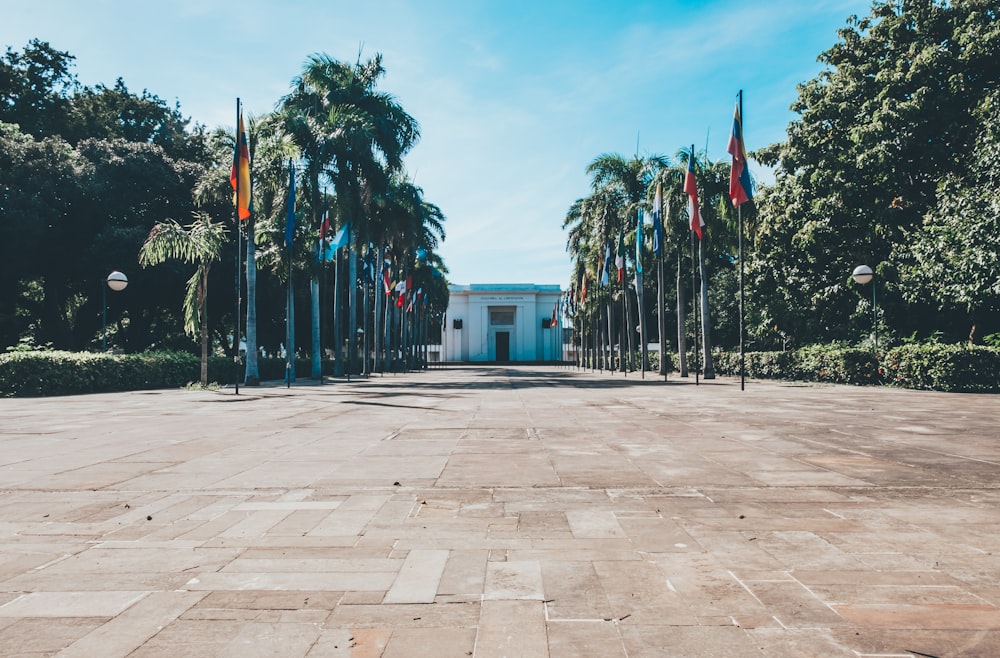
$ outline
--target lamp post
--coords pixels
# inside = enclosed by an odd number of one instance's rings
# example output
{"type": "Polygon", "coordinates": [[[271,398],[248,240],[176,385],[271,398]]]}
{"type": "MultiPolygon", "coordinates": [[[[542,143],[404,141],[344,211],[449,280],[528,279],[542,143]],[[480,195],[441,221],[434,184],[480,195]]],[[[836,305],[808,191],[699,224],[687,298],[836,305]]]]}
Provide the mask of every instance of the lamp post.
{"type": "Polygon", "coordinates": [[[878,347],[877,338],[877,318],[876,295],[874,279],[874,272],[868,265],[859,265],[852,271],[852,277],[856,283],[863,285],[863,284],[872,283],[873,330],[874,346],[874,350],[877,356],[878,347]]]}
{"type": "Polygon", "coordinates": [[[128,286],[128,280],[126,275],[118,271],[112,271],[108,276],[106,280],[107,286],[102,288],[102,351],[107,351],[107,288],[116,291],[122,291],[128,286]]]}

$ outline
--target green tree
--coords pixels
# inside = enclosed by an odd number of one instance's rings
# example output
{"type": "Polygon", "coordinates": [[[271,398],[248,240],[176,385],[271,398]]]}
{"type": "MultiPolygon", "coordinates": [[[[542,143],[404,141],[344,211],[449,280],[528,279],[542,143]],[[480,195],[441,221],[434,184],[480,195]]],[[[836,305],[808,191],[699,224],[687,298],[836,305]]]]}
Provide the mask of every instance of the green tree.
{"type": "Polygon", "coordinates": [[[787,142],[757,151],[758,160],[776,167],[776,183],[760,195],[761,223],[756,236],[757,252],[748,272],[756,297],[766,303],[757,332],[760,337],[784,334],[814,341],[855,338],[865,320],[864,299],[849,281],[851,269],[862,262],[876,267],[881,292],[880,310],[896,332],[933,331],[939,323],[932,314],[920,312],[930,300],[902,291],[896,281],[901,263],[897,248],[921,227],[928,212],[937,206],[941,180],[963,169],[979,128],[974,112],[998,81],[997,55],[1000,51],[998,1],[884,0],[874,3],[869,17],[850,19],[838,42],[819,57],[827,67],[814,79],[799,86],[799,96],[792,108],[800,117],[789,125],[787,142]]]}
{"type": "Polygon", "coordinates": [[[41,138],[62,135],[68,120],[71,93],[79,87],[78,83],[71,71],[75,58],[66,52],[56,50],[48,43],[33,38],[19,54],[9,48],[0,62],[0,121],[19,125],[22,132],[41,138]]]}
{"type": "Polygon", "coordinates": [[[981,129],[965,173],[950,173],[939,184],[937,202],[908,240],[899,246],[895,255],[901,263],[900,284],[906,298],[914,303],[929,298],[950,315],[961,312],[969,319],[969,343],[980,343],[983,321],[996,323],[1000,312],[1000,198],[997,194],[1000,184],[1000,93],[996,90],[976,109],[981,129]]]}
{"type": "MultiPolygon", "coordinates": [[[[354,245],[367,243],[371,235],[370,219],[373,198],[387,188],[391,174],[402,169],[402,157],[419,139],[419,128],[416,122],[391,95],[377,89],[378,82],[385,72],[380,55],[352,66],[321,53],[309,58],[300,76],[293,80],[291,93],[282,99],[280,107],[285,132],[299,149],[306,168],[306,190],[313,219],[311,226],[318,229],[320,208],[320,185],[328,180],[332,184],[338,226],[352,222],[352,239],[347,280],[351,283],[357,279],[357,250],[354,245]]],[[[348,335],[354,336],[356,329],[356,285],[348,286],[350,309],[348,335]]],[[[314,338],[314,352],[318,347],[318,338],[314,338]]]]}
{"type": "Polygon", "coordinates": [[[203,386],[208,384],[209,333],[207,315],[208,277],[212,262],[219,259],[222,249],[226,242],[226,230],[223,225],[212,221],[209,215],[200,212],[194,214],[194,221],[185,228],[172,219],[156,224],[143,244],[139,254],[139,262],[143,267],[160,264],[171,259],[196,265],[196,270],[187,283],[183,311],[185,332],[192,337],[201,336],[201,366],[200,381],[203,386]]]}
{"type": "Polygon", "coordinates": [[[182,116],[178,104],[171,108],[161,99],[144,89],[139,96],[130,92],[120,77],[111,88],[100,85],[82,88],[69,99],[67,125],[61,134],[72,144],[84,139],[122,139],[126,141],[155,144],[161,147],[170,157],[183,160],[204,161],[209,155],[206,151],[205,132],[202,126],[190,127],[190,119],[182,116]]]}

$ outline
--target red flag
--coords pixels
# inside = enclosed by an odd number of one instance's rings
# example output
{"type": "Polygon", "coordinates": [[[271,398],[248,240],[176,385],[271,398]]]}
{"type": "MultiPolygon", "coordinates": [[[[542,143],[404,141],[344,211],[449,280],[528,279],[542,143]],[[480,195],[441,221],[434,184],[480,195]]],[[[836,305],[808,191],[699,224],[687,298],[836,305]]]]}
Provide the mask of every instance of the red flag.
{"type": "Polygon", "coordinates": [[[238,113],[238,124],[230,182],[234,190],[234,202],[237,208],[238,216],[241,221],[250,218],[250,163],[247,134],[245,130],[242,109],[238,113]]]}
{"type": "Polygon", "coordinates": [[[329,230],[329,216],[328,211],[324,211],[320,229],[320,239],[321,241],[325,240],[327,233],[329,230]]]}
{"type": "Polygon", "coordinates": [[[694,168],[694,148],[692,144],[692,148],[689,155],[688,169],[685,176],[684,187],[684,191],[689,197],[689,212],[691,224],[691,228],[696,234],[701,241],[702,237],[702,228],[705,224],[700,212],[698,198],[698,193],[694,168]]]}

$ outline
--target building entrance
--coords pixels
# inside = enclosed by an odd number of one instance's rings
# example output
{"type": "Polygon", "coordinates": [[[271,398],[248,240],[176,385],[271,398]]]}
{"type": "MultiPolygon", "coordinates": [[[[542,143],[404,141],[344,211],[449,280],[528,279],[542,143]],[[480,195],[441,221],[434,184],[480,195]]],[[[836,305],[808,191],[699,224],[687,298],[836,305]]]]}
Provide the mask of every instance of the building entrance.
{"type": "Polygon", "coordinates": [[[509,362],[514,351],[514,331],[516,324],[516,308],[503,306],[489,306],[489,322],[490,326],[489,337],[489,356],[491,360],[498,362],[509,362]]]}
{"type": "Polygon", "coordinates": [[[510,333],[506,331],[496,331],[496,360],[499,362],[506,362],[510,361],[510,333]]]}

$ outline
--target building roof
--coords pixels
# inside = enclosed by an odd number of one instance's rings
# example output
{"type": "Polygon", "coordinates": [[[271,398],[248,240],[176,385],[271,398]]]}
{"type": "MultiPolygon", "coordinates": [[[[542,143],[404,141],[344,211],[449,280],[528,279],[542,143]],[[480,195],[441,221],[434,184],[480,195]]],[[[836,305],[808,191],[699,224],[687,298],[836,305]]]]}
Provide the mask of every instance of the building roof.
{"type": "Polygon", "coordinates": [[[561,293],[561,287],[556,284],[541,284],[513,283],[511,284],[470,284],[466,285],[456,284],[449,284],[449,292],[453,293],[496,292],[514,292],[561,293]]]}

